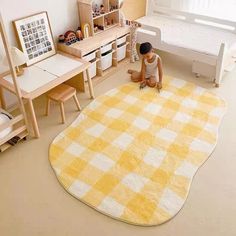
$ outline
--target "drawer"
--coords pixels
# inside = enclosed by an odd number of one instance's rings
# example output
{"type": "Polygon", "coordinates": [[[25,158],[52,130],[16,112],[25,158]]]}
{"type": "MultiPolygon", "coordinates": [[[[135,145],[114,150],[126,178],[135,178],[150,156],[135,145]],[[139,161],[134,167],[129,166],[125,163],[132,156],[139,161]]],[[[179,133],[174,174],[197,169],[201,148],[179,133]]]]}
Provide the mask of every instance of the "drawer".
{"type": "Polygon", "coordinates": [[[124,36],[117,39],[117,46],[118,46],[126,42],[127,35],[124,36]]]}
{"type": "Polygon", "coordinates": [[[111,52],[106,55],[101,57],[101,64],[102,70],[105,70],[112,66],[112,52],[111,52]]]}
{"type": "Polygon", "coordinates": [[[95,51],[93,52],[92,52],[83,56],[82,59],[83,59],[89,62],[95,59],[96,57],[96,51],[95,51]]]}
{"type": "Polygon", "coordinates": [[[97,73],[96,74],[97,68],[97,62],[95,59],[92,63],[91,61],[91,67],[90,65],[89,72],[90,78],[91,78],[95,77],[97,73]]]}
{"type": "MultiPolygon", "coordinates": [[[[97,62],[95,58],[94,60],[90,61],[91,65],[90,64],[89,70],[88,68],[90,78],[94,78],[97,74],[97,62]]],[[[87,81],[87,77],[85,77],[85,81],[87,81]]]]}
{"type": "Polygon", "coordinates": [[[101,47],[101,54],[108,52],[108,51],[112,50],[112,42],[108,44],[101,47]]]}
{"type": "Polygon", "coordinates": [[[126,50],[127,46],[125,43],[124,45],[119,47],[118,49],[117,47],[117,61],[119,61],[123,60],[126,56],[126,50]]]}

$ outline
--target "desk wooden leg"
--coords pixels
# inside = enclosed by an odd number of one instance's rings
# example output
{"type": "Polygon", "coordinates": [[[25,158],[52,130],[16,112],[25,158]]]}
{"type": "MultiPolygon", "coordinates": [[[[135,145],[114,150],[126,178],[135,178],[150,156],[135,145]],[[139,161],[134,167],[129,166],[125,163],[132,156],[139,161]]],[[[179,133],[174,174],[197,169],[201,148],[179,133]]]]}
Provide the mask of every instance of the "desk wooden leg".
{"type": "Polygon", "coordinates": [[[47,102],[46,111],[46,116],[48,116],[50,111],[50,100],[51,99],[47,98],[47,102]]]}
{"type": "Polygon", "coordinates": [[[35,137],[38,138],[40,137],[39,129],[36,117],[34,108],[33,103],[34,102],[30,99],[28,99],[27,102],[30,114],[30,118],[32,123],[34,134],[35,137]]]}
{"type": "Polygon", "coordinates": [[[95,98],[93,88],[92,81],[89,75],[89,71],[87,68],[86,73],[86,74],[88,82],[90,95],[93,100],[95,98]]]}

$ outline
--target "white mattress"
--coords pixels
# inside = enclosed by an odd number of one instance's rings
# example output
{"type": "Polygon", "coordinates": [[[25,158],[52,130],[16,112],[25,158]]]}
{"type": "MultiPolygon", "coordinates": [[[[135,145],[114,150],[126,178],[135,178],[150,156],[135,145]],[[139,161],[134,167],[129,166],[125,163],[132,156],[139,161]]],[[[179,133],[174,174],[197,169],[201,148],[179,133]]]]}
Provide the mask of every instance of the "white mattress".
{"type": "Polygon", "coordinates": [[[172,45],[189,49],[199,52],[208,54],[213,55],[218,55],[220,49],[221,43],[226,43],[228,48],[229,49],[236,48],[236,34],[235,34],[218,29],[212,28],[208,26],[188,23],[180,20],[168,18],[169,17],[155,15],[157,16],[146,16],[136,20],[142,24],[159,28],[161,30],[162,38],[162,42],[172,45]]]}

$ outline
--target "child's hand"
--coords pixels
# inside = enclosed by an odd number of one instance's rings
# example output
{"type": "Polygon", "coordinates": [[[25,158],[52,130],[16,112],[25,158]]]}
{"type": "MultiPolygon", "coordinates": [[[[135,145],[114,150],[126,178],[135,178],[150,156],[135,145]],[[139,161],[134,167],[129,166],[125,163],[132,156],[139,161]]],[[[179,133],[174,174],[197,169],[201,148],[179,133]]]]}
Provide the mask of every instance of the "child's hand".
{"type": "Polygon", "coordinates": [[[140,83],[140,87],[138,88],[143,89],[145,86],[146,88],[146,84],[147,85],[145,80],[140,83]]]}
{"type": "Polygon", "coordinates": [[[162,84],[163,83],[159,82],[157,84],[157,89],[160,94],[160,90],[162,89],[162,84]]]}
{"type": "Polygon", "coordinates": [[[157,85],[158,90],[161,90],[162,88],[162,82],[158,82],[157,85]]]}

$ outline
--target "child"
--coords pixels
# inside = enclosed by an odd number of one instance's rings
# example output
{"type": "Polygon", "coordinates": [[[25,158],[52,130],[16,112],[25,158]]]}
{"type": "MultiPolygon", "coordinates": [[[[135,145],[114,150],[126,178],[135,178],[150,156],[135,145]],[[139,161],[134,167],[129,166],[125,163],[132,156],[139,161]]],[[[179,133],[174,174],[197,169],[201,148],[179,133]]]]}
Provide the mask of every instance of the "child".
{"type": "Polygon", "coordinates": [[[152,45],[148,42],[144,43],[142,43],[140,47],[140,53],[143,57],[142,61],[142,65],[141,72],[138,72],[133,70],[129,70],[128,73],[131,74],[131,80],[134,82],[140,82],[140,88],[144,88],[146,86],[153,87],[157,87],[158,91],[162,88],[162,76],[163,78],[162,63],[161,58],[155,53],[154,52],[152,45]]]}

